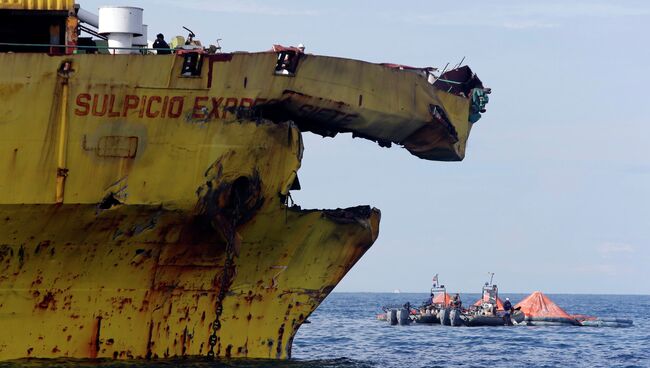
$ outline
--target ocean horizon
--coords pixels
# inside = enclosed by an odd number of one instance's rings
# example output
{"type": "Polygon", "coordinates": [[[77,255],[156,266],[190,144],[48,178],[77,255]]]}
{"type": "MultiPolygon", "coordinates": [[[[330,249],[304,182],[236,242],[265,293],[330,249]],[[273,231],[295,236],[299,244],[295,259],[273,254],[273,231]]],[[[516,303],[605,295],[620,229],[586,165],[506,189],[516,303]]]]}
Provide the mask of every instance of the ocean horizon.
{"type": "MultiPolygon", "coordinates": [[[[650,294],[636,293],[603,293],[581,292],[547,292],[540,290],[546,295],[581,295],[588,296],[592,295],[597,296],[650,296],[650,294]]],[[[330,294],[427,294],[420,291],[404,291],[400,290],[399,292],[391,291],[335,291],[330,294]]],[[[452,289],[448,289],[448,293],[456,293],[472,295],[480,294],[476,290],[470,291],[456,291],[452,289]]],[[[517,291],[504,293],[502,294],[515,295],[528,295],[537,290],[532,290],[529,292],[525,292],[517,291]]]]}

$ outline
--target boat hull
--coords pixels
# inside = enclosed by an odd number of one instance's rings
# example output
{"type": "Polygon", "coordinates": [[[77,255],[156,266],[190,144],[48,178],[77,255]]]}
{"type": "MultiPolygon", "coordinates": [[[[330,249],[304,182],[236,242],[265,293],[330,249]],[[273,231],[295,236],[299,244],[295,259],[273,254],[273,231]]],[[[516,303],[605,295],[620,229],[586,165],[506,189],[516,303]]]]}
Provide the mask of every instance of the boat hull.
{"type": "Polygon", "coordinates": [[[238,230],[241,238],[225,298],[220,302],[219,294],[224,272],[225,248],[216,231],[205,229],[203,237],[195,237],[196,216],[192,213],[153,206],[119,206],[102,212],[92,205],[0,205],[0,217],[3,223],[0,250],[0,322],[5,332],[0,334],[0,359],[12,359],[26,357],[127,358],[156,358],[206,354],[217,304],[223,307],[215,352],[216,357],[287,358],[291,353],[291,342],[298,328],[373,242],[379,213],[369,208],[357,208],[346,211],[352,221],[343,224],[339,213],[291,210],[259,215],[248,225],[238,230]]]}
{"type": "Polygon", "coordinates": [[[438,324],[440,323],[440,319],[438,318],[437,314],[426,314],[422,315],[419,315],[415,320],[416,323],[425,324],[438,324]]]}
{"type": "Polygon", "coordinates": [[[305,55],[294,77],[275,76],[276,53],[207,55],[200,77],[183,76],[183,55],[76,55],[54,56],[36,53],[0,53],[0,173],[0,326],[0,359],[73,357],[78,358],[152,358],[210,354],[220,357],[288,358],[296,330],[378,237],[380,213],[371,206],[338,210],[308,211],[290,205],[290,191],[300,188],[297,175],[302,157],[301,129],[327,135],[348,132],[385,144],[400,143],[418,157],[447,161],[462,160],[470,130],[468,98],[434,88],[422,76],[360,61],[305,55]]]}

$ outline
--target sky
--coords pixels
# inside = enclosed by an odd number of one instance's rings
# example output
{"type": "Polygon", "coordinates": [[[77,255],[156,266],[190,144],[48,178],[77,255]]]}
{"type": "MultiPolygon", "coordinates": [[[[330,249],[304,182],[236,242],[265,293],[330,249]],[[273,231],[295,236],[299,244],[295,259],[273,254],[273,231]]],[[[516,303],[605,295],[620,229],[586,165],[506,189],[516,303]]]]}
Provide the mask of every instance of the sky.
{"type": "Polygon", "coordinates": [[[186,35],[181,26],[190,27],[205,46],[220,37],[224,51],[267,51],[273,44],[306,45],[308,53],[425,67],[459,63],[463,59],[493,91],[485,116],[473,127],[464,162],[446,163],[421,160],[399,147],[382,148],[371,142],[342,134],[332,139],[304,133],[305,155],[299,174],[302,190],[291,194],[302,208],[342,208],[366,203],[382,210],[379,239],[335,289],[340,292],[363,291],[379,292],[392,291],[428,292],[434,273],[451,291],[478,292],[492,271],[502,293],[542,291],[547,293],[650,294],[650,115],[646,109],[650,104],[650,1],[522,1],[395,1],[291,0],[280,2],[256,0],[228,1],[141,1],[112,3],[105,0],[78,0],[83,8],[96,13],[100,5],[130,5],[144,7],[144,22],[149,25],[149,38],[162,31],[168,40],[174,35],[186,35]]]}

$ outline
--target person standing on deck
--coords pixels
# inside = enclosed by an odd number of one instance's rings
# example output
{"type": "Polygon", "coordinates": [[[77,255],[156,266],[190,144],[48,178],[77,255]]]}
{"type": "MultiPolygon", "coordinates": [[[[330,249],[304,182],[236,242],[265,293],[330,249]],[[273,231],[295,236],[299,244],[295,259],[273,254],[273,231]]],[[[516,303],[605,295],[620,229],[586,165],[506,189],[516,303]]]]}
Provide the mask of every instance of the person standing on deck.
{"type": "Polygon", "coordinates": [[[158,33],[156,39],[153,44],[153,48],[156,49],[158,55],[169,54],[171,54],[171,50],[169,50],[169,44],[164,40],[164,36],[162,33],[158,33]]]}

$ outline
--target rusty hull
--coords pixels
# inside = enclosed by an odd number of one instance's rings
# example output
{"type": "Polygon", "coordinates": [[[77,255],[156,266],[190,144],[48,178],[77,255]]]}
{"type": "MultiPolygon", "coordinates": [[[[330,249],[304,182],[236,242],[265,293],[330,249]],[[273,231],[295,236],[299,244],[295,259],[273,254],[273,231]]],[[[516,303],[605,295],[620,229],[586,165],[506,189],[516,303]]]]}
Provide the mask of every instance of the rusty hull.
{"type": "Polygon", "coordinates": [[[182,56],[106,55],[52,56],[26,53],[0,55],[0,243],[0,360],[28,357],[47,358],[66,357],[131,359],[207,355],[215,317],[220,321],[214,351],[217,357],[290,358],[292,340],[298,328],[378,237],[379,210],[365,206],[335,210],[304,210],[286,205],[290,190],[298,188],[297,174],[302,156],[301,129],[328,133],[349,132],[384,144],[399,143],[421,158],[448,160],[461,160],[469,131],[467,99],[434,88],[420,75],[353,60],[304,55],[294,77],[274,75],[275,53],[213,55],[206,58],[200,77],[181,77],[182,56]],[[437,122],[430,107],[439,107],[447,120],[437,122]]]}
{"type": "MultiPolygon", "coordinates": [[[[0,206],[3,229],[21,229],[8,233],[3,231],[0,248],[0,318],[4,333],[0,334],[0,357],[5,360],[26,357],[129,358],[161,358],[206,354],[223,267],[224,246],[217,231],[196,220],[196,214],[147,206],[117,206],[97,214],[97,206],[87,205],[0,206]]],[[[235,263],[235,273],[224,301],[219,340],[215,352],[219,357],[286,358],[291,355],[291,343],[299,326],[321,302],[343,276],[370,246],[377,236],[379,211],[366,208],[344,210],[353,216],[354,222],[345,222],[320,211],[306,212],[284,209],[276,203],[275,210],[266,210],[237,231],[242,239],[235,263]]]]}
{"type": "Polygon", "coordinates": [[[0,322],[7,333],[0,334],[0,358],[42,357],[111,358],[162,358],[206,354],[216,309],[220,305],[223,309],[215,352],[218,357],[290,358],[292,340],[300,325],[371,245],[378,235],[379,211],[368,207],[319,211],[287,207],[282,199],[292,183],[302,150],[299,132],[291,123],[280,124],[240,121],[221,131],[224,135],[240,129],[255,128],[255,140],[279,143],[251,150],[227,150],[204,170],[203,181],[195,190],[195,204],[191,208],[157,205],[126,204],[117,199],[125,197],[116,192],[96,204],[0,204],[0,322]],[[217,299],[222,283],[227,238],[231,232],[235,235],[234,263],[223,302],[217,299]]]}

